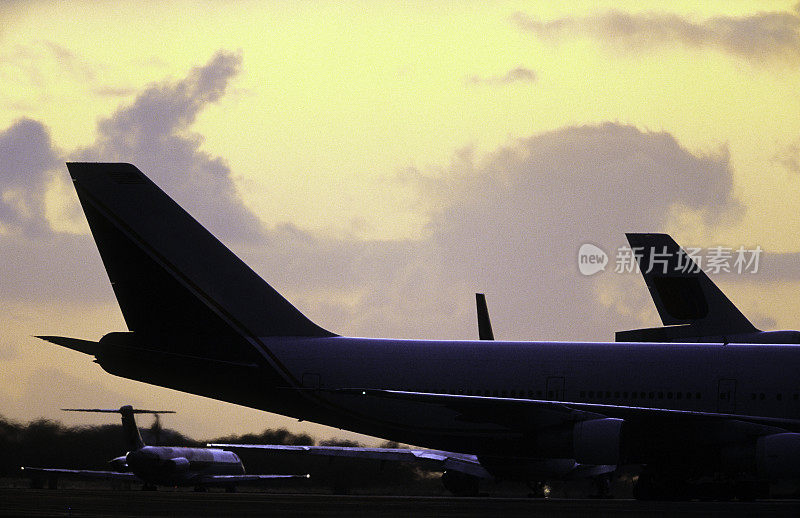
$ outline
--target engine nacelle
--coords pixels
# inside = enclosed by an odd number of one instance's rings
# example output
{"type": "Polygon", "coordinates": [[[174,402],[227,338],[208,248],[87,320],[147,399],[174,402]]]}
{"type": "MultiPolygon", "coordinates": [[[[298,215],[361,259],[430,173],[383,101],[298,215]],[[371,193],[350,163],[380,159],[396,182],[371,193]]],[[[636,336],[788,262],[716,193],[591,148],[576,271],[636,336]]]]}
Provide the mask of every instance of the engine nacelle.
{"type": "Polygon", "coordinates": [[[113,459],[108,462],[111,467],[114,471],[121,472],[125,472],[130,471],[127,462],[127,456],[120,456],[113,459]]]}
{"type": "Polygon", "coordinates": [[[190,461],[184,457],[177,457],[167,460],[165,463],[165,467],[172,472],[181,472],[189,470],[190,461]]]}
{"type": "Polygon", "coordinates": [[[573,430],[573,437],[574,459],[580,464],[607,465],[617,465],[620,461],[620,449],[623,420],[614,418],[597,419],[582,421],[575,424],[573,430]]]}
{"type": "Polygon", "coordinates": [[[780,433],[759,437],[756,443],[756,472],[759,477],[769,479],[800,478],[800,433],[780,433]]]}

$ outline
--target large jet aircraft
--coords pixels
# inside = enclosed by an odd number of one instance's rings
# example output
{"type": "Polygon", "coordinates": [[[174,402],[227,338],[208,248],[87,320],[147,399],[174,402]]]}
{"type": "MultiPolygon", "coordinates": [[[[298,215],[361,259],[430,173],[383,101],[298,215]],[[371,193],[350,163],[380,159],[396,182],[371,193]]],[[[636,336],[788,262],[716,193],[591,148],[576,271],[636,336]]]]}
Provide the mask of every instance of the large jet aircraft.
{"type": "Polygon", "coordinates": [[[669,235],[653,233],[628,233],[626,236],[664,327],[622,331],[616,332],[616,341],[639,342],[701,342],[746,343],[800,343],[800,332],[792,330],[763,331],[756,328],[710,279],[689,255],[685,253],[669,235]]]}
{"type": "Polygon", "coordinates": [[[704,480],[714,479],[728,496],[751,497],[762,494],[765,481],[800,476],[800,389],[796,374],[800,365],[800,347],[788,344],[633,342],[520,342],[373,339],[341,337],[313,323],[242,262],[135,167],[120,163],[71,163],[67,166],[127,325],[127,332],[112,332],[95,341],[49,336],[43,339],[91,355],[102,368],[112,374],[408,444],[475,455],[483,468],[497,477],[536,480],[550,476],[555,462],[589,465],[643,465],[634,494],[643,499],[684,498],[698,494],[704,480]]]}
{"type": "Polygon", "coordinates": [[[77,470],[54,468],[22,467],[22,472],[33,479],[47,478],[51,488],[55,488],[57,477],[73,477],[143,483],[143,489],[154,490],[158,485],[173,486],[194,486],[198,492],[210,487],[223,487],[230,492],[238,485],[245,483],[272,483],[289,479],[308,478],[308,475],[269,475],[247,474],[238,456],[233,452],[212,448],[149,446],[144,443],[135,421],[134,414],[141,413],[159,414],[173,412],[136,409],[127,404],[118,409],[63,409],[69,411],[111,413],[119,413],[122,417],[122,426],[128,452],[110,461],[114,471],[77,470]]]}

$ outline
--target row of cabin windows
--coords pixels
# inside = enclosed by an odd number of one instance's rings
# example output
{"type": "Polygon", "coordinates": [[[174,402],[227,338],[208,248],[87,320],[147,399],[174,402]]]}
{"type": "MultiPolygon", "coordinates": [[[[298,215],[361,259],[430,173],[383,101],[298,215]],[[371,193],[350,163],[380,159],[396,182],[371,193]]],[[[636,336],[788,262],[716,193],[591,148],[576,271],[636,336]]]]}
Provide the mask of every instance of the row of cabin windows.
{"type": "MultiPolygon", "coordinates": [[[[684,399],[694,399],[698,400],[702,398],[701,392],[665,392],[661,391],[655,392],[630,392],[624,391],[622,392],[617,391],[613,392],[613,399],[665,399],[675,399],[679,400],[684,399]]],[[[580,391],[580,399],[608,399],[612,398],[612,391],[580,391]]]]}
{"type": "MultiPolygon", "coordinates": [[[[755,400],[757,399],[763,401],[767,397],[765,393],[751,393],[751,400],[755,400]]],[[[783,401],[783,394],[778,392],[775,396],[776,401],[783,401]]],[[[793,400],[796,401],[800,400],[800,394],[795,393],[791,396],[793,400]]]]}
{"type": "MultiPolygon", "coordinates": [[[[684,399],[689,400],[693,399],[698,400],[702,399],[702,394],[698,392],[666,392],[660,391],[656,392],[600,391],[580,391],[580,399],[621,399],[674,399],[679,400],[684,399]]],[[[446,391],[451,394],[461,394],[491,397],[505,397],[538,399],[544,396],[544,390],[482,390],[462,389],[452,390],[446,391]]],[[[767,396],[763,393],[751,393],[751,400],[765,400],[767,396]]],[[[546,398],[551,399],[559,396],[557,391],[550,390],[546,392],[546,398]]],[[[800,394],[795,393],[791,396],[794,401],[800,400],[800,394]]],[[[778,401],[783,401],[783,394],[779,393],[774,397],[778,401]]],[[[727,399],[727,393],[720,393],[720,399],[727,399]]]]}

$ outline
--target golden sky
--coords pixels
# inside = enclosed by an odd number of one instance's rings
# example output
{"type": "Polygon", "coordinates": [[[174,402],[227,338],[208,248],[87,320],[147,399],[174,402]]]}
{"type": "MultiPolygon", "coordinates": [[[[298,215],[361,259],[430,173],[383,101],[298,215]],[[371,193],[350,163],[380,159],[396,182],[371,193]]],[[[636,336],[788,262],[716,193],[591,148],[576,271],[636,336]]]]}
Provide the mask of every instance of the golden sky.
{"type": "MultiPolygon", "coordinates": [[[[624,231],[670,231],[681,243],[759,246],[789,261],[800,249],[800,4],[790,2],[348,2],[228,2],[12,2],[0,8],[0,225],[0,249],[4,250],[0,352],[0,414],[24,421],[36,415],[62,419],[59,385],[98,401],[70,401],[71,406],[133,403],[176,407],[181,413],[169,424],[200,437],[285,424],[323,436],[343,433],[111,377],[81,355],[34,341],[32,334],[62,334],[93,339],[124,326],[68,182],[63,160],[84,156],[147,161],[148,146],[128,142],[141,114],[169,121],[170,97],[198,103],[157,131],[190,148],[192,163],[220,164],[235,194],[224,201],[259,222],[268,238],[305,235],[315,247],[294,245],[271,251],[259,240],[227,242],[311,318],[342,333],[421,336],[432,330],[457,339],[473,335],[471,291],[486,290],[493,315],[507,338],[609,338],[617,326],[657,325],[640,279],[629,283],[625,312],[601,295],[585,311],[585,328],[567,330],[571,307],[539,303],[540,296],[561,291],[581,297],[606,286],[575,277],[574,264],[557,264],[541,248],[565,245],[570,256],[585,239],[614,247],[624,231]],[[48,162],[34,165],[25,145],[10,138],[23,119],[30,122],[25,131],[47,135],[48,162]],[[325,266],[336,278],[301,271],[321,258],[337,258],[325,266]],[[202,71],[218,74],[219,95],[202,91],[202,71]],[[289,267],[274,257],[308,251],[289,267]],[[221,409],[225,419],[209,424],[202,416],[221,409]],[[148,91],[164,93],[155,108],[146,103],[148,91]],[[496,225],[481,242],[474,225],[496,225]],[[27,170],[41,169],[35,189],[27,170]],[[52,256],[39,265],[31,250],[52,256]]],[[[800,267],[745,282],[722,281],[731,298],[757,323],[798,329],[793,301],[800,267]]],[[[175,182],[173,194],[183,192],[194,214],[191,189],[191,183],[175,182]]],[[[155,161],[169,169],[168,154],[155,161]]]]}

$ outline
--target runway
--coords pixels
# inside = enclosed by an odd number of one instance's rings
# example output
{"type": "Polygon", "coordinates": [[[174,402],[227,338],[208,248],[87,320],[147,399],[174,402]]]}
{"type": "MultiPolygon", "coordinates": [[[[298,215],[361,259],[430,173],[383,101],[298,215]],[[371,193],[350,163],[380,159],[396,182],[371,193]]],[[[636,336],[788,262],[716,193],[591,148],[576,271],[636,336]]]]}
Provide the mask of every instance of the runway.
{"type": "Polygon", "coordinates": [[[267,515],[281,517],[353,516],[362,517],[485,517],[489,516],[526,517],[645,516],[799,516],[800,501],[728,502],[641,502],[630,500],[576,500],[566,499],[536,500],[524,498],[477,498],[313,495],[304,494],[244,493],[227,494],[218,492],[196,493],[190,491],[86,490],[71,489],[47,490],[13,488],[0,490],[0,516],[69,516],[73,517],[134,516],[168,517],[181,516],[233,516],[242,517],[267,515]]]}

